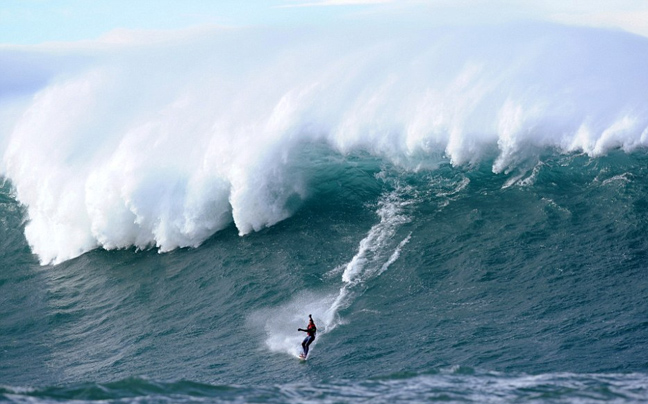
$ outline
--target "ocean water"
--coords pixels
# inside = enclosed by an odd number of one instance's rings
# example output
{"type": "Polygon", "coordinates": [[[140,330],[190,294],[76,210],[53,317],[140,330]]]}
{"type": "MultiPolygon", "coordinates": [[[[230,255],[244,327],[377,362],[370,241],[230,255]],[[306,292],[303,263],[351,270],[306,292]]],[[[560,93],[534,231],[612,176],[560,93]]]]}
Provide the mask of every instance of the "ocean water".
{"type": "Polygon", "coordinates": [[[43,50],[1,50],[0,55],[18,78],[5,86],[0,100],[4,181],[0,190],[0,401],[23,403],[68,402],[600,402],[645,402],[648,398],[648,80],[648,39],[618,32],[534,24],[362,34],[351,29],[332,35],[249,29],[198,33],[178,40],[66,49],[54,55],[43,50]],[[309,313],[313,315],[319,331],[307,361],[296,359],[309,313]]]}

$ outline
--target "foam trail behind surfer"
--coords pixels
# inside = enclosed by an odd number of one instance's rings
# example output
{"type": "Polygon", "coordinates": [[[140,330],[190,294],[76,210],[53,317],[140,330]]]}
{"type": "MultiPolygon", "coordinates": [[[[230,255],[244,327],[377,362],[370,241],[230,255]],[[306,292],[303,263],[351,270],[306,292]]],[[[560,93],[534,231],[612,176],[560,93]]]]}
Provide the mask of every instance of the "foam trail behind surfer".
{"type": "MultiPolygon", "coordinates": [[[[321,335],[330,332],[345,321],[339,315],[340,311],[350,306],[362,292],[365,283],[379,276],[389,268],[399,257],[402,249],[410,241],[411,233],[399,242],[396,237],[401,226],[411,221],[404,209],[413,203],[415,194],[412,188],[401,184],[381,172],[376,177],[385,182],[392,189],[381,196],[376,213],[381,220],[370,228],[367,234],[359,243],[357,252],[347,264],[334,269],[330,273],[342,272],[342,284],[336,293],[314,296],[308,292],[295,298],[291,301],[278,308],[263,310],[253,315],[254,323],[265,320],[267,337],[266,346],[272,351],[289,353],[296,356],[300,356],[295,350],[299,343],[297,338],[288,334],[294,321],[299,321],[299,317],[294,313],[312,312],[321,319],[321,335]]],[[[302,356],[306,357],[310,346],[316,338],[314,332],[311,340],[308,335],[302,343],[302,356]]],[[[308,332],[300,327],[298,330],[308,332]]]]}

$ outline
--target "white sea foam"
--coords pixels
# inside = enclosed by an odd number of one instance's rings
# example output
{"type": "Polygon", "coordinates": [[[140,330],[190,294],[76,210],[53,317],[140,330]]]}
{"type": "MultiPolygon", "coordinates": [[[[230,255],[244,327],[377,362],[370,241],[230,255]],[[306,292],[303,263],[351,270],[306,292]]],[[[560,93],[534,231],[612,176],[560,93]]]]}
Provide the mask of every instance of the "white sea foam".
{"type": "MultiPolygon", "coordinates": [[[[319,295],[309,292],[304,292],[282,306],[258,311],[252,314],[249,319],[251,325],[257,328],[259,324],[263,324],[265,335],[265,349],[275,352],[297,356],[302,352],[300,344],[307,334],[297,331],[298,328],[306,328],[308,321],[308,314],[312,314],[318,328],[318,335],[320,336],[326,333],[326,323],[322,315],[330,306],[333,296],[329,295],[319,295]]],[[[310,348],[315,347],[319,341],[317,337],[310,348]]]]}
{"type": "MultiPolygon", "coordinates": [[[[28,207],[27,239],[42,263],[58,263],[96,247],[113,248],[157,246],[160,251],[196,245],[233,222],[242,235],[274,224],[292,215],[291,201],[308,197],[308,178],[293,165],[304,144],[322,141],[339,153],[368,152],[400,165],[443,153],[455,166],[478,161],[493,149],[499,150],[492,171],[507,172],[541,149],[552,148],[565,152],[581,151],[596,157],[615,147],[630,151],[648,146],[648,40],[619,32],[538,24],[410,31],[396,29],[377,33],[344,29],[316,32],[253,30],[202,31],[175,41],[112,48],[94,52],[83,50],[89,57],[80,68],[66,64],[18,115],[14,105],[4,99],[0,116],[12,120],[2,123],[3,172],[14,184],[18,199],[28,207]]],[[[352,279],[353,268],[345,274],[352,279]]]]}

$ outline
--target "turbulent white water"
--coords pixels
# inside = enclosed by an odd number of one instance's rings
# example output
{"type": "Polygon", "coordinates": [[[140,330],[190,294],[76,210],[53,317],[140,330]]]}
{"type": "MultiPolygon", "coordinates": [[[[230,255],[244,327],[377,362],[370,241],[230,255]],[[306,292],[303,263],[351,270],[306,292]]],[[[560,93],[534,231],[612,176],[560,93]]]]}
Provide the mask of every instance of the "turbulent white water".
{"type": "MultiPolygon", "coordinates": [[[[162,251],[196,245],[233,222],[242,235],[274,224],[292,215],[293,201],[309,197],[309,178],[294,163],[309,143],[323,143],[338,153],[367,152],[412,168],[434,156],[444,155],[456,166],[494,157],[493,172],[500,173],[527,161],[548,148],[597,156],[617,147],[629,151],[648,145],[648,39],[619,32],[539,24],[424,30],[347,30],[309,32],[247,29],[202,32],[172,41],[115,46],[100,50],[77,49],[56,57],[61,60],[83,59],[77,63],[59,63],[32,98],[25,100],[25,92],[0,98],[4,173],[15,186],[17,198],[28,207],[27,239],[42,263],[58,263],[95,248],[157,247],[162,251]]],[[[34,51],[42,58],[24,65],[25,69],[37,69],[48,63],[49,52],[34,51]]]]}

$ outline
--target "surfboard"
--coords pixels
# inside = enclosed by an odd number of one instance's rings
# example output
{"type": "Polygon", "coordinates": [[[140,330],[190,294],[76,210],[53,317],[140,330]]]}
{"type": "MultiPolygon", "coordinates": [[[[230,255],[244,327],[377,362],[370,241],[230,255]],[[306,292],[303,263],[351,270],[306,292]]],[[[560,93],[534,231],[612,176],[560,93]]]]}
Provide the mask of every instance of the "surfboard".
{"type": "Polygon", "coordinates": [[[305,361],[308,359],[302,354],[299,354],[298,357],[300,360],[305,361]]]}

